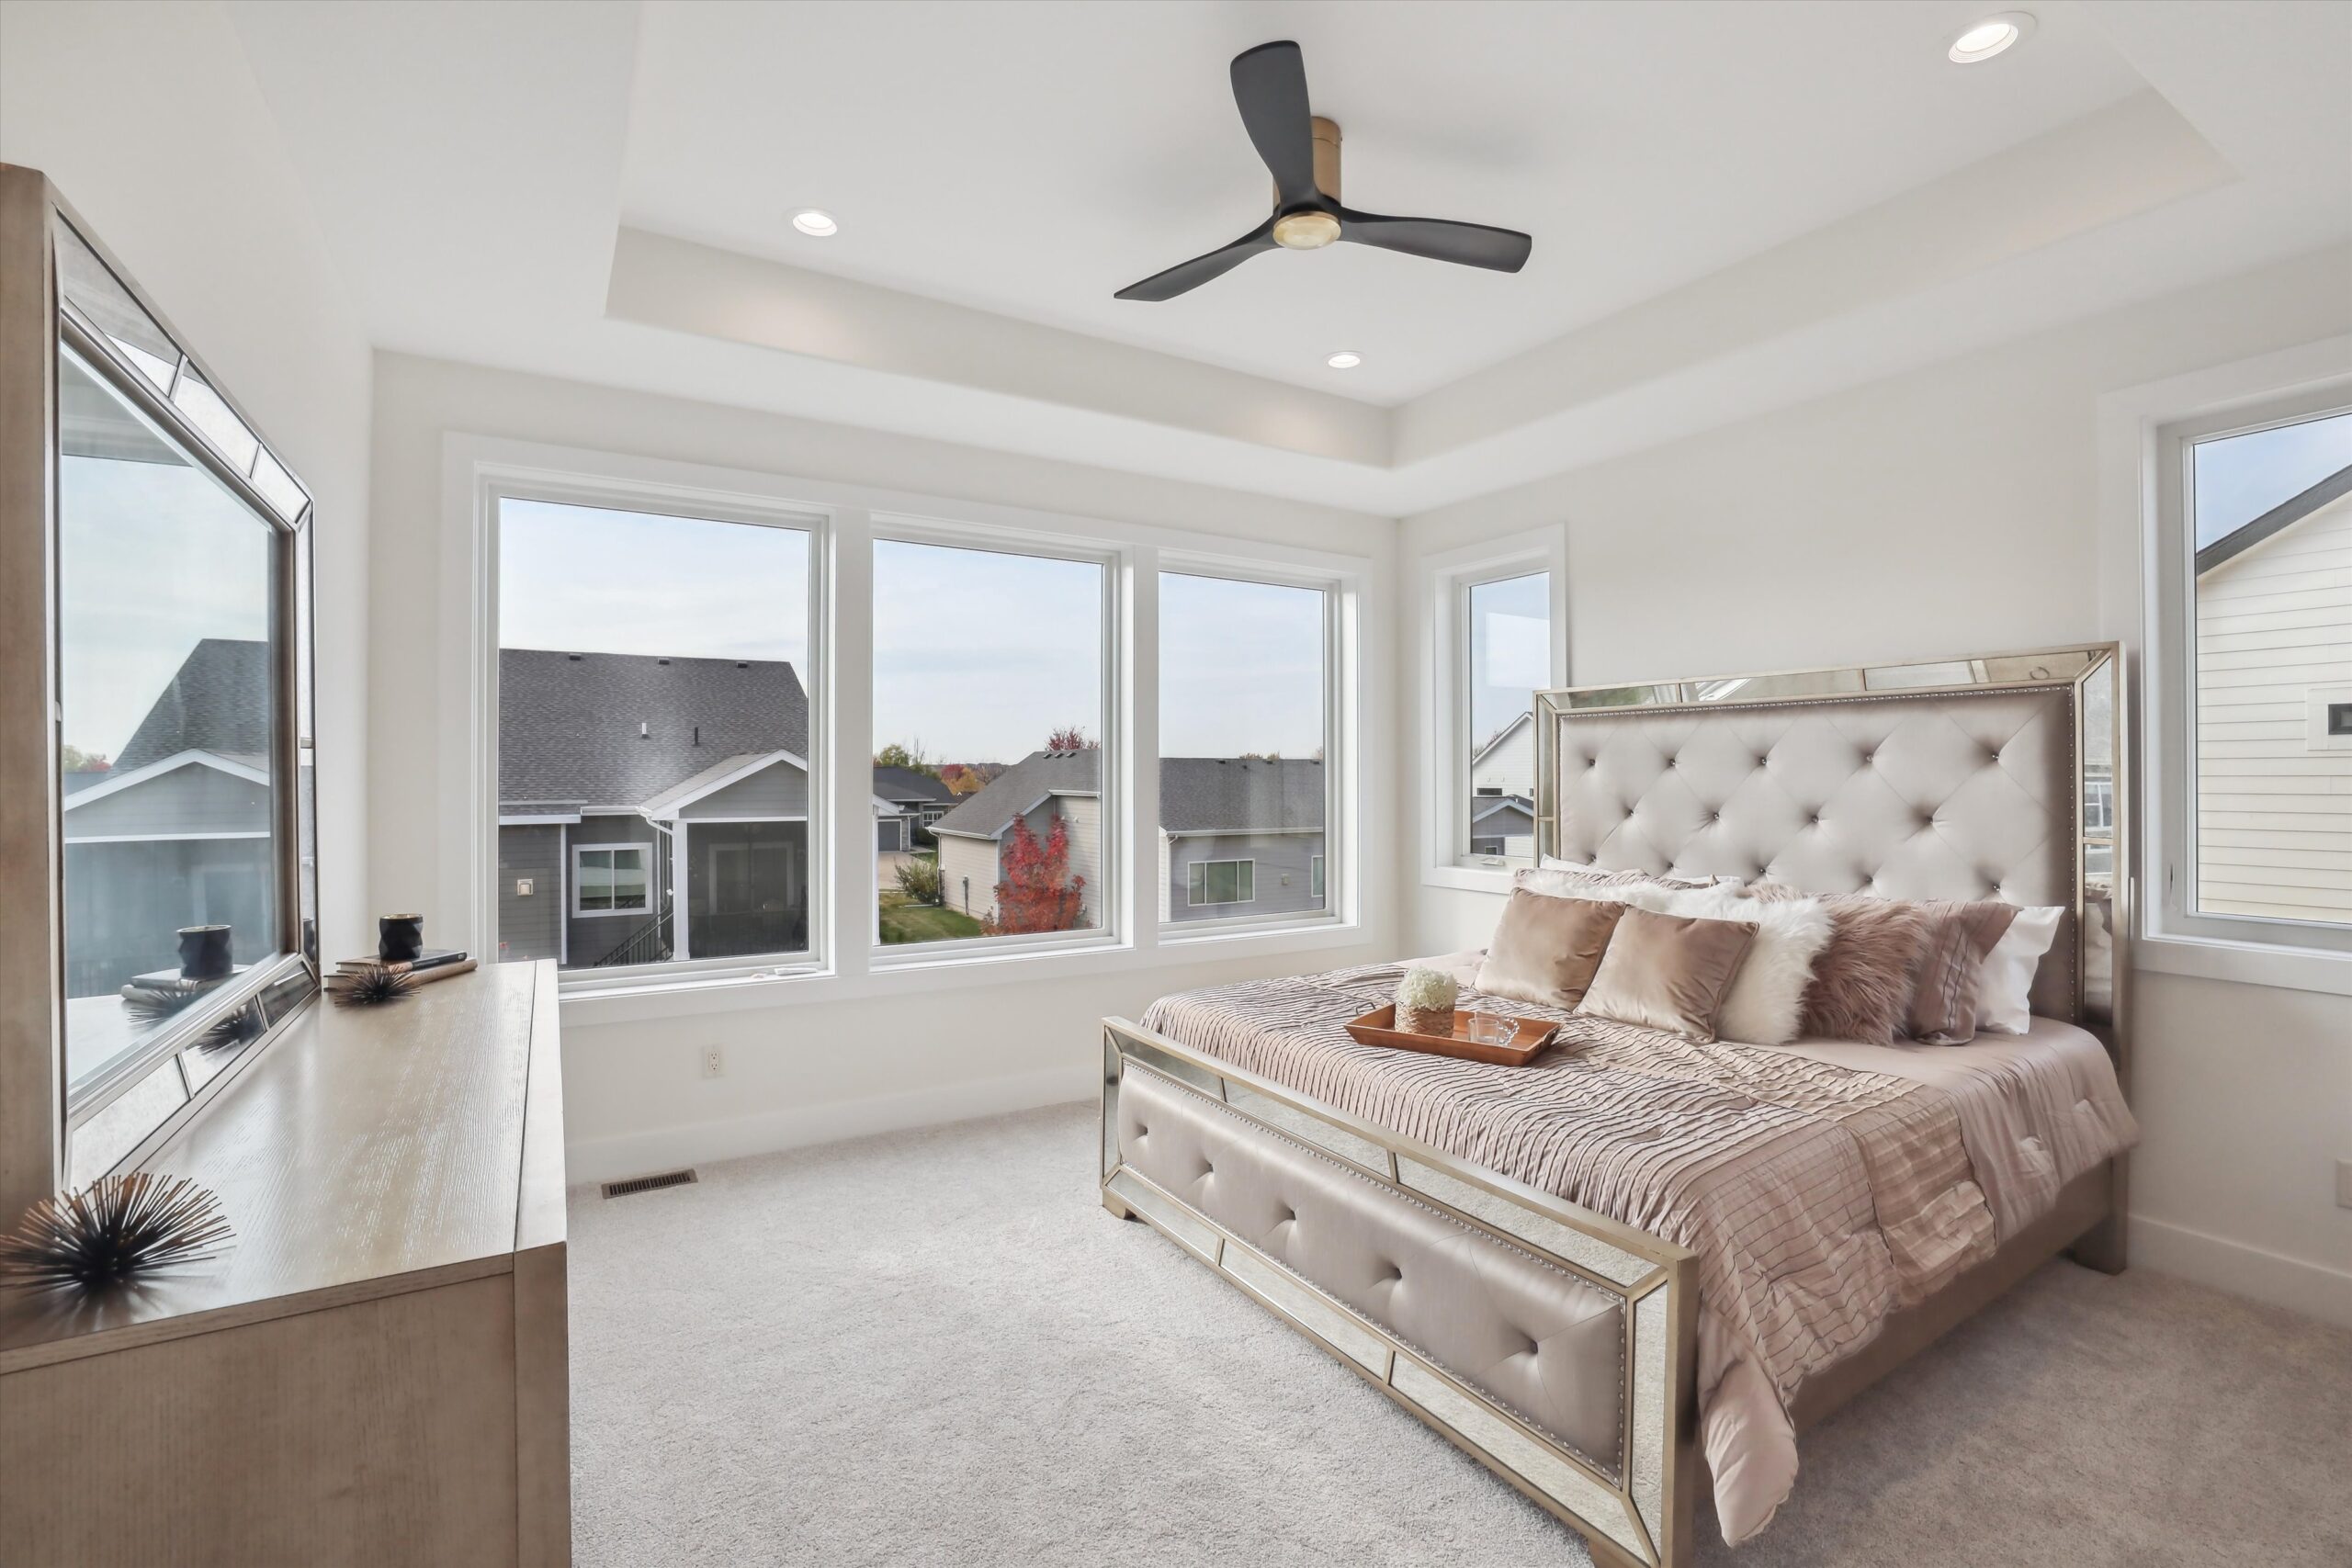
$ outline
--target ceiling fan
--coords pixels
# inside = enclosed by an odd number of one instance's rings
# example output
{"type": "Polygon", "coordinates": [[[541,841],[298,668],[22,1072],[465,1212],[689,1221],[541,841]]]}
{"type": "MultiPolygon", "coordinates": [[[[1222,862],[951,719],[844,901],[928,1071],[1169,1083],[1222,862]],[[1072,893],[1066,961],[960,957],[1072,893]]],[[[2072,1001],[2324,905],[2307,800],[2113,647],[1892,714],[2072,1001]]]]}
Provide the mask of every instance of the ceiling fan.
{"type": "Polygon", "coordinates": [[[1532,237],[1517,231],[1444,220],[1383,216],[1348,209],[1340,200],[1340,129],[1332,120],[1310,115],[1301,51],[1295,41],[1283,40],[1259,45],[1235,57],[1229,69],[1236,100],[1246,130],[1274,179],[1274,211],[1266,223],[1218,250],[1193,258],[1118,291],[1118,299],[1159,301],[1172,299],[1223,275],[1255,254],[1276,247],[1310,251],[1342,240],[1433,259],[1506,272],[1518,272],[1531,254],[1532,237]]]}

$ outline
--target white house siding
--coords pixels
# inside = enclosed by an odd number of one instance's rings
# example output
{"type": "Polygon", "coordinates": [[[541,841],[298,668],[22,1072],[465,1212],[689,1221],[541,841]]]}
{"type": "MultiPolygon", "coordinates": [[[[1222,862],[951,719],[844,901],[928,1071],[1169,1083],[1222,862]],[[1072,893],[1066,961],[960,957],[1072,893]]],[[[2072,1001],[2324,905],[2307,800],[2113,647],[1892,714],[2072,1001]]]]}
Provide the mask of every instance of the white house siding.
{"type": "Polygon", "coordinates": [[[690,819],[742,818],[765,819],[806,818],[807,812],[806,777],[801,769],[786,761],[778,761],[743,779],[735,782],[682,808],[679,815],[690,819]]]}
{"type": "Polygon", "coordinates": [[[938,835],[943,885],[943,899],[947,907],[977,918],[984,918],[993,906],[995,886],[999,878],[997,852],[994,840],[944,833],[938,835]]]}
{"type": "Polygon", "coordinates": [[[1178,921],[1300,913],[1321,909],[1326,900],[1313,892],[1312,859],[1324,853],[1324,838],[1320,832],[1286,834],[1182,835],[1170,840],[1165,869],[1164,907],[1170,919],[1178,921]],[[1197,906],[1190,904],[1190,869],[1195,863],[1248,859],[1253,862],[1253,902],[1197,906]]]}
{"type": "Polygon", "coordinates": [[[203,763],[190,762],[110,795],[77,802],[69,795],[62,829],[67,841],[106,838],[166,839],[232,833],[264,833],[271,829],[269,789],[266,786],[203,763]]]}
{"type": "Polygon", "coordinates": [[[1532,721],[1522,717],[1495,749],[1476,761],[1472,773],[1472,791],[1532,797],[1535,770],[1532,721]]]}
{"type": "Polygon", "coordinates": [[[2314,749],[2308,716],[2314,688],[2335,687],[2338,701],[2352,697],[2352,495],[2319,508],[2270,537],[2210,570],[2198,581],[2198,903],[2206,911],[2324,920],[2352,921],[2352,750],[2314,749]]]}

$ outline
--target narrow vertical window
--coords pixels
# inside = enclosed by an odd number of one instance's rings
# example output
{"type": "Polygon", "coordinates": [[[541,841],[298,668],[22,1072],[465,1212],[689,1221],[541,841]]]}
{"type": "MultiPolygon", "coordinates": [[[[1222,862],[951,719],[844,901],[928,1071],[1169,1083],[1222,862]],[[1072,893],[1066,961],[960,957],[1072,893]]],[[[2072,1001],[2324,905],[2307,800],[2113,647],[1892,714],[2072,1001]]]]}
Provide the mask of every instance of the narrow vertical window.
{"type": "Polygon", "coordinates": [[[1461,666],[1465,674],[1466,756],[1461,845],[1472,855],[1531,858],[1533,852],[1535,752],[1532,716],[1532,693],[1550,683],[1550,572],[1538,571],[1472,584],[1464,588],[1463,623],[1466,643],[1461,666]]]}
{"type": "Polygon", "coordinates": [[[890,946],[978,939],[1036,938],[1106,929],[1110,906],[1105,735],[1109,572],[1102,562],[994,548],[882,539],[873,548],[873,715],[877,941],[890,946]]]}
{"type": "Polygon", "coordinates": [[[496,859],[497,956],[507,961],[555,957],[570,971],[607,971],[808,953],[812,826],[809,611],[810,533],[795,527],[508,497],[499,502],[499,790],[496,859]]]}
{"type": "MultiPolygon", "coordinates": [[[[2193,754],[2188,761],[2194,810],[2188,850],[2193,912],[2352,929],[2352,727],[2335,717],[2352,703],[2352,411],[2192,441],[2186,486],[2193,629],[2188,641],[2193,694],[2193,754]]],[[[2086,807],[2086,831],[2111,818],[2111,804],[2093,799],[2086,807]]]]}
{"type": "Polygon", "coordinates": [[[1236,917],[1318,917],[1329,908],[1325,875],[1332,812],[1330,639],[1334,595],[1329,589],[1172,571],[1160,575],[1159,906],[1162,920],[1179,922],[1236,917]]]}

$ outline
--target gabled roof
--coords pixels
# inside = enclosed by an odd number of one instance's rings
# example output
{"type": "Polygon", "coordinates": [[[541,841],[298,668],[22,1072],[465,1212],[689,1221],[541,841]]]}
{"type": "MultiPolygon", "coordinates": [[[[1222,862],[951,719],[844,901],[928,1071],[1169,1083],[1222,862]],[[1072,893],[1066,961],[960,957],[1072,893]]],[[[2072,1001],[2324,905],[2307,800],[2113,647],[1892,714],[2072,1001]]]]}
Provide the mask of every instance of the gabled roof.
{"type": "Polygon", "coordinates": [[[1476,796],[1473,803],[1476,807],[1472,814],[1472,822],[1476,823],[1507,809],[1515,810],[1532,820],[1532,801],[1526,797],[1518,795],[1476,796]]]}
{"type": "Polygon", "coordinates": [[[2324,505],[2352,492],[2352,466],[2347,466],[2195,551],[2195,572],[2201,576],[2256,545],[2260,544],[2324,505]]]}
{"type": "Polygon", "coordinates": [[[257,640],[204,638],[196,644],[113,762],[116,773],[132,771],[192,750],[239,758],[268,755],[271,716],[267,644],[257,640]]]}
{"type": "Polygon", "coordinates": [[[1162,829],[1167,832],[1282,832],[1319,831],[1326,823],[1326,770],[1319,759],[1238,759],[1196,757],[1162,759],[1159,765],[1159,808],[1162,829]]]}
{"type": "Polygon", "coordinates": [[[789,662],[503,649],[500,655],[500,795],[502,802],[577,802],[589,807],[628,807],[673,795],[684,783],[729,763],[775,752],[807,756],[808,706],[799,679],[789,662]]]}
{"type": "Polygon", "coordinates": [[[94,782],[68,793],[62,809],[69,810],[108,797],[187,766],[203,766],[266,788],[270,783],[266,756],[227,756],[197,749],[130,768],[116,768],[107,773],[90,775],[94,782]]]}
{"type": "Polygon", "coordinates": [[[1050,795],[1094,795],[1100,794],[1100,749],[1071,751],[1035,751],[1001,774],[978,793],[966,798],[933,825],[933,831],[991,839],[1007,829],[1015,817],[1024,814],[1050,795]]]}
{"type": "Polygon", "coordinates": [[[1492,736],[1476,750],[1472,759],[1474,768],[1499,747],[1521,727],[1532,721],[1532,710],[1519,714],[1492,736]]]}
{"type": "Polygon", "coordinates": [[[908,768],[876,765],[873,770],[873,793],[878,797],[899,802],[920,801],[944,803],[955,798],[952,791],[944,783],[927,774],[908,768]]]}

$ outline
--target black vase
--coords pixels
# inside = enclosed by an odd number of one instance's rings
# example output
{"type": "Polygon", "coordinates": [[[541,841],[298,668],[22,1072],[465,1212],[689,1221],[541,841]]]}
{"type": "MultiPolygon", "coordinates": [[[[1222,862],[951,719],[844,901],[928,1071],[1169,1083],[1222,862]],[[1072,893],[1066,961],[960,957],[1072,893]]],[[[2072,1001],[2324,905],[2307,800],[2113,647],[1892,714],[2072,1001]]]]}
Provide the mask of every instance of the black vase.
{"type": "Polygon", "coordinates": [[[379,919],[379,959],[386,963],[411,963],[419,956],[423,948],[422,928],[423,917],[420,913],[382,916],[379,919]]]}
{"type": "Polygon", "coordinates": [[[232,972],[231,925],[200,925],[180,928],[177,933],[182,978],[194,981],[209,981],[223,978],[232,972]]]}

